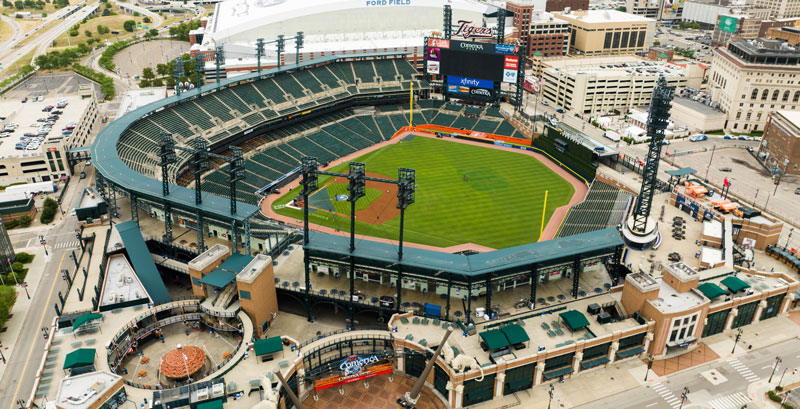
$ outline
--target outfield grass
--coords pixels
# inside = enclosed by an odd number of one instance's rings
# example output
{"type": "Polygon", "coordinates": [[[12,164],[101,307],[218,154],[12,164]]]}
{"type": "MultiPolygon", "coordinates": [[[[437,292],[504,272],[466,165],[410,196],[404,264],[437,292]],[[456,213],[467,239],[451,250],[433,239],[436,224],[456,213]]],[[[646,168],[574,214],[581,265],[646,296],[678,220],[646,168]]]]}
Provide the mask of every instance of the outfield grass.
{"type": "MultiPolygon", "coordinates": [[[[443,139],[417,137],[412,140],[388,146],[365,155],[356,160],[365,163],[368,172],[396,179],[398,167],[416,168],[417,182],[416,202],[406,212],[405,240],[412,242],[442,247],[468,243],[473,243],[494,248],[504,248],[536,241],[539,236],[545,191],[548,191],[546,219],[549,219],[555,209],[568,203],[574,192],[573,186],[532,156],[492,148],[469,145],[443,139]]],[[[356,222],[356,233],[396,240],[398,234],[399,216],[378,225],[356,222]]],[[[333,220],[329,213],[318,211],[311,214],[311,222],[349,231],[349,220],[340,217],[333,220]]],[[[282,207],[294,198],[300,189],[294,191],[282,197],[272,204],[275,212],[301,220],[302,211],[282,207]]],[[[347,172],[344,164],[333,170],[339,172],[347,172]]],[[[320,187],[330,179],[320,178],[320,187]]],[[[393,197],[392,206],[397,203],[393,197]]],[[[349,208],[342,213],[349,214],[349,208]]]]}

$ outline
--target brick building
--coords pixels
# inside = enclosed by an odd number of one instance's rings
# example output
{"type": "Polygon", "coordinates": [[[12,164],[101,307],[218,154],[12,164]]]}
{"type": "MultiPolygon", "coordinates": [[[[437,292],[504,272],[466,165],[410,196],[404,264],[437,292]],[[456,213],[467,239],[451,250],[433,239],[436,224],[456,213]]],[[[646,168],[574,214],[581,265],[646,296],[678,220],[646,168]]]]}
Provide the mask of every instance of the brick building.
{"type": "Polygon", "coordinates": [[[518,30],[521,43],[527,46],[528,56],[532,55],[538,51],[545,57],[562,56],[566,54],[568,50],[570,31],[569,24],[565,21],[555,17],[552,13],[534,10],[536,6],[508,3],[507,9],[514,13],[513,26],[518,30]]]}
{"type": "Polygon", "coordinates": [[[789,163],[785,171],[790,174],[800,174],[800,132],[800,112],[794,111],[776,111],[769,115],[763,137],[764,142],[761,146],[761,151],[767,153],[767,162],[778,168],[783,170],[785,160],[788,159],[789,163]]]}

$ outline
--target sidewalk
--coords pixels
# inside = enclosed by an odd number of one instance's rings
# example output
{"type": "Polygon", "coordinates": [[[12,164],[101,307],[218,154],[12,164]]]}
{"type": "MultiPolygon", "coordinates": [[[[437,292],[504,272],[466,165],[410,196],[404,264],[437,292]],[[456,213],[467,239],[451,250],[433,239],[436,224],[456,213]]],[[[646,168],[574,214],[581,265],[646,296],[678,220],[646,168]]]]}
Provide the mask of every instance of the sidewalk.
{"type": "MultiPolygon", "coordinates": [[[[16,286],[17,294],[16,301],[11,311],[12,316],[6,323],[6,331],[0,334],[0,339],[3,345],[3,354],[8,361],[14,352],[15,346],[20,343],[24,346],[28,344],[28,340],[18,340],[21,328],[29,321],[27,315],[33,300],[27,298],[25,289],[20,286],[16,286]]],[[[44,269],[49,257],[45,257],[43,248],[38,245],[27,248],[14,249],[17,252],[26,252],[35,255],[34,259],[31,263],[26,265],[29,270],[25,279],[28,284],[27,292],[33,297],[40,282],[44,269]]],[[[0,366],[0,378],[1,380],[7,366],[5,363],[0,366]]]]}

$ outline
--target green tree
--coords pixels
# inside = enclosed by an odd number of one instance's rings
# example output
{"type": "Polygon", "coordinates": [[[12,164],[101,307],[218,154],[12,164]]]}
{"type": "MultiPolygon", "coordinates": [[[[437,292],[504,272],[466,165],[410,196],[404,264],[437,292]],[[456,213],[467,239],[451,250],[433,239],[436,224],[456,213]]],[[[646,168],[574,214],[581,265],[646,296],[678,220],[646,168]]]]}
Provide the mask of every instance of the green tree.
{"type": "Polygon", "coordinates": [[[160,63],[156,65],[156,72],[159,76],[163,77],[172,74],[170,67],[166,64],[160,63]]]}
{"type": "Polygon", "coordinates": [[[152,81],[147,79],[142,79],[141,81],[140,79],[139,86],[141,88],[147,88],[152,86],[152,81]]]}
{"type": "Polygon", "coordinates": [[[149,16],[145,16],[143,19],[143,22],[146,23],[151,23],[152,20],[151,20],[149,16]]]}
{"type": "Polygon", "coordinates": [[[151,37],[157,37],[158,35],[158,30],[154,28],[150,28],[152,29],[149,29],[149,33],[151,37]]]}
{"type": "Polygon", "coordinates": [[[13,7],[13,3],[7,0],[2,0],[2,3],[3,7],[13,7]]]}
{"type": "Polygon", "coordinates": [[[624,6],[619,6],[621,7],[617,7],[616,10],[622,12],[626,12],[626,7],[624,6]]]}
{"type": "Polygon", "coordinates": [[[124,22],[123,25],[124,30],[129,32],[133,32],[136,26],[136,24],[134,20],[128,20],[124,22]]]}
{"type": "Polygon", "coordinates": [[[16,219],[20,227],[29,227],[32,222],[32,218],[28,215],[23,215],[16,219]]]}
{"type": "Polygon", "coordinates": [[[134,11],[133,16],[135,17],[139,17],[140,15],[141,14],[137,11],[134,11]]]}
{"type": "Polygon", "coordinates": [[[16,300],[16,292],[14,288],[10,286],[0,286],[0,328],[3,328],[7,320],[8,320],[9,314],[16,300]]]}
{"type": "Polygon", "coordinates": [[[24,267],[22,263],[20,262],[14,262],[11,267],[14,272],[19,273],[23,271],[24,267]]]}
{"type": "Polygon", "coordinates": [[[106,0],[104,5],[104,9],[111,9],[112,7],[111,3],[106,0]]]}
{"type": "Polygon", "coordinates": [[[16,260],[14,261],[17,261],[23,264],[27,264],[33,261],[34,256],[26,252],[18,252],[16,256],[16,260]]]}
{"type": "Polygon", "coordinates": [[[107,27],[102,25],[98,25],[97,27],[97,31],[99,35],[108,34],[110,31],[111,30],[107,27]]]}
{"type": "Polygon", "coordinates": [[[155,75],[151,67],[145,67],[143,69],[141,77],[144,79],[150,80],[155,79],[155,75]]]}
{"type": "Polygon", "coordinates": [[[24,3],[20,0],[16,0],[14,3],[14,7],[19,10],[24,9],[24,3]]]}
{"type": "Polygon", "coordinates": [[[102,16],[110,16],[112,14],[110,10],[108,9],[104,9],[102,12],[102,16]]]}
{"type": "Polygon", "coordinates": [[[654,42],[654,46],[660,46],[661,44],[659,40],[655,40],[654,42]]]}
{"type": "Polygon", "coordinates": [[[86,37],[90,37],[92,36],[92,32],[91,31],[87,29],[86,31],[85,29],[85,33],[84,31],[86,37]]]}
{"type": "MultiPolygon", "coordinates": [[[[159,78],[152,80],[152,86],[156,87],[160,87],[164,86],[163,80],[159,78]]],[[[173,81],[174,83],[174,80],[173,81]]]]}

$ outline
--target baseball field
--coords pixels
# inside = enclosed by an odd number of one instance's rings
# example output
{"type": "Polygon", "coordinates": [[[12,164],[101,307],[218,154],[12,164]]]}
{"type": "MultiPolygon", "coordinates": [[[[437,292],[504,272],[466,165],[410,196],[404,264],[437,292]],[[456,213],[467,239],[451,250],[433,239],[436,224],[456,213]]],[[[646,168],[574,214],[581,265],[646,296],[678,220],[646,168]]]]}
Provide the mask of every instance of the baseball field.
{"type": "MultiPolygon", "coordinates": [[[[545,195],[548,191],[545,225],[555,209],[569,203],[575,190],[570,183],[532,156],[483,146],[461,143],[451,140],[409,135],[404,140],[367,153],[354,161],[366,163],[367,176],[396,179],[399,167],[416,169],[416,202],[407,209],[405,217],[405,241],[440,247],[472,243],[493,248],[504,248],[534,242],[539,238],[545,195]]],[[[366,195],[356,203],[356,234],[396,240],[398,236],[399,212],[396,208],[396,185],[367,182],[366,195]]],[[[349,232],[350,204],[347,200],[347,178],[322,176],[319,180],[320,189],[309,198],[311,223],[349,232]]],[[[301,189],[296,187],[272,203],[272,209],[279,214],[302,221],[302,208],[291,208],[301,189]]],[[[347,163],[329,169],[334,172],[347,173],[347,163]]]]}

